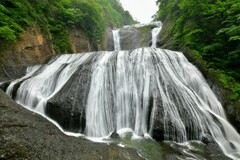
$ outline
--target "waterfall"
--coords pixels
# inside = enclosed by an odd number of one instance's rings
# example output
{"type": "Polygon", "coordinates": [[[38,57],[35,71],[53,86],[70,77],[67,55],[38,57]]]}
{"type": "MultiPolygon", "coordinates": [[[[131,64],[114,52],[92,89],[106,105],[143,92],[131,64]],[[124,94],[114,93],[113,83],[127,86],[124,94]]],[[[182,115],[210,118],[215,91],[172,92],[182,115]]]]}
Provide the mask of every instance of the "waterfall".
{"type": "Polygon", "coordinates": [[[162,27],[163,26],[161,26],[154,28],[152,31],[152,46],[150,47],[155,47],[156,49],[157,45],[157,39],[162,27]]]}
{"type": "Polygon", "coordinates": [[[152,47],[121,51],[120,46],[119,30],[113,31],[115,51],[107,52],[97,52],[61,55],[51,60],[48,64],[29,67],[25,76],[12,82],[8,87],[6,93],[20,104],[37,112],[48,116],[60,124],[63,129],[74,132],[79,132],[89,137],[104,137],[116,131],[118,134],[122,130],[130,130],[136,135],[142,137],[151,137],[157,140],[184,142],[192,140],[196,140],[200,141],[204,136],[211,136],[225,154],[234,159],[240,158],[240,136],[231,125],[227,121],[223,108],[210,88],[199,70],[186,59],[184,55],[180,52],[173,51],[156,48],[156,38],[162,26],[152,29],[152,47]],[[63,126],[60,117],[66,121],[63,126]],[[60,114],[58,117],[53,114],[60,114]],[[80,124],[75,125],[76,121],[80,124]]]}
{"type": "Polygon", "coordinates": [[[120,51],[121,49],[120,40],[119,29],[115,30],[112,31],[113,35],[114,45],[114,50],[116,51],[120,51]]]}
{"type": "Polygon", "coordinates": [[[91,53],[87,54],[69,55],[63,55],[51,61],[47,65],[28,67],[26,75],[22,78],[16,80],[11,83],[7,89],[6,93],[10,96],[14,95],[13,94],[14,88],[19,87],[17,91],[16,95],[15,100],[22,105],[33,109],[41,114],[45,114],[45,108],[47,101],[57,93],[64,85],[68,81],[71,76],[76,70],[81,63],[86,61],[90,56],[91,58],[91,53]],[[19,86],[18,83],[22,84],[19,86]]]}
{"type": "Polygon", "coordinates": [[[157,47],[157,43],[158,37],[162,27],[162,22],[158,21],[160,22],[153,22],[146,24],[137,24],[129,26],[125,26],[122,28],[115,30],[112,31],[114,45],[114,49],[115,51],[126,50],[131,50],[144,47],[151,47],[155,48],[157,47]]]}
{"type": "MultiPolygon", "coordinates": [[[[189,140],[200,140],[201,136],[209,134],[213,137],[225,153],[231,156],[235,153],[240,151],[240,138],[237,133],[226,120],[222,107],[199,71],[190,63],[187,60],[182,53],[166,50],[150,48],[141,48],[131,51],[100,52],[70,55],[63,55],[52,60],[49,64],[30,68],[26,75],[22,78],[12,82],[7,90],[8,95],[13,95],[14,88],[21,81],[20,85],[17,89],[17,93],[15,99],[18,103],[33,109],[38,112],[45,114],[45,108],[48,100],[58,94],[61,89],[70,79],[75,72],[78,72],[79,66],[87,62],[91,62],[92,73],[90,89],[87,97],[86,110],[86,127],[84,132],[87,136],[94,137],[101,137],[106,136],[115,130],[119,130],[125,128],[130,128],[136,135],[141,136],[149,135],[154,137],[160,130],[157,125],[162,124],[164,140],[171,140],[179,142],[185,142],[189,140]]],[[[80,97],[73,97],[79,99],[80,97]]]]}

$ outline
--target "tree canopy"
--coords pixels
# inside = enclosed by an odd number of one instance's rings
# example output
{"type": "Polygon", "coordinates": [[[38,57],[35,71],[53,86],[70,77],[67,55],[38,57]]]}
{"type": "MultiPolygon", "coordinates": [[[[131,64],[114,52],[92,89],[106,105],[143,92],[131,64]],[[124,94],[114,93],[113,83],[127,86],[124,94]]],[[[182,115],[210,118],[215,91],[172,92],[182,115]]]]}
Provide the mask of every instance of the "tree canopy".
{"type": "Polygon", "coordinates": [[[240,12],[240,0],[158,0],[159,6],[159,10],[157,14],[157,19],[164,21],[172,21],[169,30],[174,43],[173,45],[179,48],[186,46],[199,54],[206,63],[208,68],[213,68],[221,72],[225,83],[233,83],[236,92],[239,97],[240,91],[240,86],[233,82],[240,82],[240,12]]]}
{"type": "Polygon", "coordinates": [[[89,39],[98,43],[102,41],[106,26],[121,26],[126,24],[130,24],[134,23],[134,21],[129,13],[123,9],[120,3],[116,0],[50,0],[52,1],[44,0],[37,0],[39,1],[31,0],[0,0],[0,38],[1,44],[6,43],[4,44],[15,42],[21,33],[28,27],[37,26],[41,28],[41,30],[48,34],[50,33],[52,37],[54,46],[57,52],[71,51],[70,50],[67,39],[67,34],[66,29],[77,28],[83,31],[87,35],[89,39]]]}

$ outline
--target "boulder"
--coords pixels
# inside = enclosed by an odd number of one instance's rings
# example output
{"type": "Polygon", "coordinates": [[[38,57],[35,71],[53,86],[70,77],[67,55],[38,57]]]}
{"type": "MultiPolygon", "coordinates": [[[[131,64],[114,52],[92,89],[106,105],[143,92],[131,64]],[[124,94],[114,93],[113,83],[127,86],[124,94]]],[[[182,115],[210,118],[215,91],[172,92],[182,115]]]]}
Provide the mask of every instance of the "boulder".
{"type": "Polygon", "coordinates": [[[4,93],[0,89],[0,155],[0,159],[51,159],[53,160],[64,159],[68,160],[73,159],[90,160],[108,159],[129,160],[127,159],[135,160],[139,160],[143,159],[134,149],[124,148],[119,147],[113,144],[109,144],[97,143],[92,142],[80,137],[76,137],[68,136],[64,134],[55,126],[46,119],[39,115],[23,108],[23,107],[17,104],[4,93]]]}

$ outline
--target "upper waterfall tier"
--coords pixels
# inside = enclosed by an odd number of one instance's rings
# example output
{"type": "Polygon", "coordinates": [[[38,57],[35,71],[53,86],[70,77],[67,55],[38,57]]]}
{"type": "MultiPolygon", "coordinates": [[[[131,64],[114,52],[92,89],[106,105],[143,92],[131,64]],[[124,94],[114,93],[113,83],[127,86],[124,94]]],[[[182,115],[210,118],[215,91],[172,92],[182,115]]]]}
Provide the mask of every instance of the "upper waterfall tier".
{"type": "Polygon", "coordinates": [[[160,32],[162,27],[162,23],[160,22],[151,22],[153,23],[145,24],[137,24],[129,26],[124,26],[124,27],[113,31],[114,50],[116,51],[123,50],[130,50],[139,48],[144,47],[157,47],[159,41],[158,36],[160,32]]]}
{"type": "Polygon", "coordinates": [[[125,128],[130,128],[137,136],[151,136],[157,140],[167,140],[181,142],[185,142],[189,140],[201,140],[202,138],[211,136],[219,145],[223,152],[230,157],[236,158],[239,154],[240,150],[240,137],[226,119],[221,105],[196,67],[189,63],[182,53],[173,51],[154,48],[140,48],[132,51],[95,52],[79,54],[62,55],[52,60],[47,64],[39,66],[29,67],[25,76],[12,82],[8,87],[6,92],[18,102],[24,106],[48,116],[58,122],[64,130],[75,132],[79,132],[91,137],[101,137],[106,136],[115,131],[125,128]]]}

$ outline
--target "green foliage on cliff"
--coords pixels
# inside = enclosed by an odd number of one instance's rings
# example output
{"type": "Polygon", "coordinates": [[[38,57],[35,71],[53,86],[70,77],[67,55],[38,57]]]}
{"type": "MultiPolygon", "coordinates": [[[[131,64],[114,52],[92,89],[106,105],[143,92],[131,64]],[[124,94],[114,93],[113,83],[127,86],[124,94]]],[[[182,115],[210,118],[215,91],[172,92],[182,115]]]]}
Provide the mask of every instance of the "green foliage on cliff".
{"type": "Polygon", "coordinates": [[[171,22],[169,30],[175,47],[180,48],[185,46],[197,52],[206,63],[208,68],[213,68],[218,70],[223,84],[232,89],[234,93],[233,100],[238,98],[240,94],[239,86],[240,78],[240,6],[240,0],[158,0],[159,5],[159,11],[157,16],[159,20],[171,22]],[[233,84],[230,86],[226,84],[233,84]]]}
{"type": "Polygon", "coordinates": [[[16,42],[20,34],[28,27],[35,25],[39,26],[45,33],[47,35],[52,38],[55,50],[60,53],[65,52],[71,52],[71,48],[68,40],[66,39],[67,35],[67,30],[77,28],[83,31],[91,41],[94,41],[95,43],[99,43],[103,40],[103,36],[107,26],[119,26],[127,24],[130,24],[134,22],[132,18],[128,12],[123,10],[120,4],[117,0],[46,0],[0,0],[0,48],[3,47],[2,43],[7,44],[16,42]]]}
{"type": "Polygon", "coordinates": [[[118,0],[96,0],[94,1],[101,5],[104,11],[104,15],[107,25],[111,26],[115,26],[120,27],[124,25],[127,25],[135,23],[135,22],[132,17],[128,11],[123,10],[122,6],[120,5],[118,0]]]}

